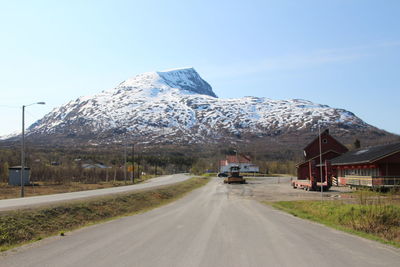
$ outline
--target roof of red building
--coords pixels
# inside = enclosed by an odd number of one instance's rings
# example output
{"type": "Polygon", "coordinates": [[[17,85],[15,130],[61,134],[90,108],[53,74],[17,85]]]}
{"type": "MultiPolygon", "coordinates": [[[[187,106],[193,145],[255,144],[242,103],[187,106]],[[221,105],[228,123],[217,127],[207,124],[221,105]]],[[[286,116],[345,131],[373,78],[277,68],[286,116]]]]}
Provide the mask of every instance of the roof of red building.
{"type": "Polygon", "coordinates": [[[226,156],[226,162],[227,160],[228,164],[230,163],[251,163],[251,158],[249,156],[241,155],[228,155],[230,156],[226,156]]]}
{"type": "Polygon", "coordinates": [[[329,129],[326,129],[319,135],[310,142],[304,149],[305,150],[306,150],[312,145],[316,142],[319,142],[320,135],[322,139],[323,137],[324,136],[328,136],[334,140],[337,144],[343,147],[346,151],[348,150],[346,146],[345,146],[330,134],[329,129]]]}
{"type": "Polygon", "coordinates": [[[343,165],[352,164],[371,163],[375,161],[390,155],[400,152],[400,143],[396,143],[392,144],[382,145],[370,147],[358,149],[353,151],[350,151],[332,160],[332,165],[343,165]]]}
{"type": "MultiPolygon", "coordinates": [[[[320,156],[319,154],[317,155],[312,158],[306,160],[300,163],[296,164],[296,167],[300,167],[299,166],[314,160],[319,158],[320,156]]],[[[333,150],[328,150],[326,151],[322,153],[321,152],[321,156],[323,156],[329,153],[337,153],[335,154],[340,155],[342,154],[338,152],[333,150]]]]}

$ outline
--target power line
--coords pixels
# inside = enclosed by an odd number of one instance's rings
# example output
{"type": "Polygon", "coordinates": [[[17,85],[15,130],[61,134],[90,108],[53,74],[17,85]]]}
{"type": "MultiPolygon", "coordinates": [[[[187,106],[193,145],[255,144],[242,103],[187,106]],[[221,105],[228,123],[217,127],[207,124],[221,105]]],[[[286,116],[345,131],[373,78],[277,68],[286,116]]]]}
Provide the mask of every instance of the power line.
{"type": "Polygon", "coordinates": [[[0,105],[0,107],[11,108],[22,108],[19,106],[14,106],[4,105],[0,105]]]}

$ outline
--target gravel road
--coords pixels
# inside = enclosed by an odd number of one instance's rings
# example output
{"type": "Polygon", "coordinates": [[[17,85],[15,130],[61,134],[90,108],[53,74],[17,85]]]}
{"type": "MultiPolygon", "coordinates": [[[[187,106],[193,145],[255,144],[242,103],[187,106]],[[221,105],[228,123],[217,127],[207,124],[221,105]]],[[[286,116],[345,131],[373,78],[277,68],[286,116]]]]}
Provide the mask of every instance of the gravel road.
{"type": "Polygon", "coordinates": [[[173,175],[163,176],[147,180],[146,182],[138,184],[94,190],[80,191],[76,192],[30,197],[12,199],[8,199],[0,200],[0,211],[14,210],[39,206],[53,204],[62,202],[71,201],[88,198],[98,197],[115,194],[124,193],[140,190],[147,189],[179,182],[186,180],[193,177],[185,174],[175,174],[173,175]]]}
{"type": "Polygon", "coordinates": [[[400,259],[400,250],[375,242],[334,230],[321,225],[300,219],[267,206],[251,198],[242,185],[224,185],[220,179],[215,178],[205,186],[194,191],[178,201],[142,214],[127,217],[89,227],[60,236],[47,239],[0,254],[0,266],[88,266],[139,266],[143,267],[168,266],[181,267],[202,266],[207,267],[286,266],[321,266],[398,266],[400,259]]]}

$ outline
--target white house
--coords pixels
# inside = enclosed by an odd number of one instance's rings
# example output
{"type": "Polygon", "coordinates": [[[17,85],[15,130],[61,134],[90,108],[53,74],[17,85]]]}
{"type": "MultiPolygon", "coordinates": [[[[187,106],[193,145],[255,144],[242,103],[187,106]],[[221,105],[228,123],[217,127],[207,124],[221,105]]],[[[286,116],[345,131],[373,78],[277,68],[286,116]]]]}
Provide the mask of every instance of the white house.
{"type": "Polygon", "coordinates": [[[251,158],[249,156],[239,155],[232,155],[234,156],[229,155],[228,157],[227,155],[225,160],[221,160],[219,165],[220,167],[220,171],[221,173],[225,173],[229,172],[231,166],[239,166],[240,168],[240,172],[245,173],[258,173],[259,171],[259,167],[251,162],[251,158]]]}

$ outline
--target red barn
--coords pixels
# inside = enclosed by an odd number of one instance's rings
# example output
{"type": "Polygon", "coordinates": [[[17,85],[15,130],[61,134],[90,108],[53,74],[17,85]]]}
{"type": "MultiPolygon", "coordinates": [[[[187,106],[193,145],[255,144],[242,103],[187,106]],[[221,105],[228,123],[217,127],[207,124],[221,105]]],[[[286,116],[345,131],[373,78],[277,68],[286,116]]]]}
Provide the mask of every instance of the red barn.
{"type": "MultiPolygon", "coordinates": [[[[347,147],[346,147],[329,134],[329,130],[325,130],[325,131],[321,133],[321,136],[316,137],[313,141],[304,148],[304,161],[296,166],[297,168],[297,176],[299,180],[310,179],[311,176],[315,177],[317,181],[321,179],[320,176],[320,171],[314,168],[319,168],[320,156],[320,137],[321,139],[321,154],[323,165],[326,160],[331,160],[347,152],[348,151],[347,147]]],[[[325,175],[323,173],[323,178],[325,175]]]]}

